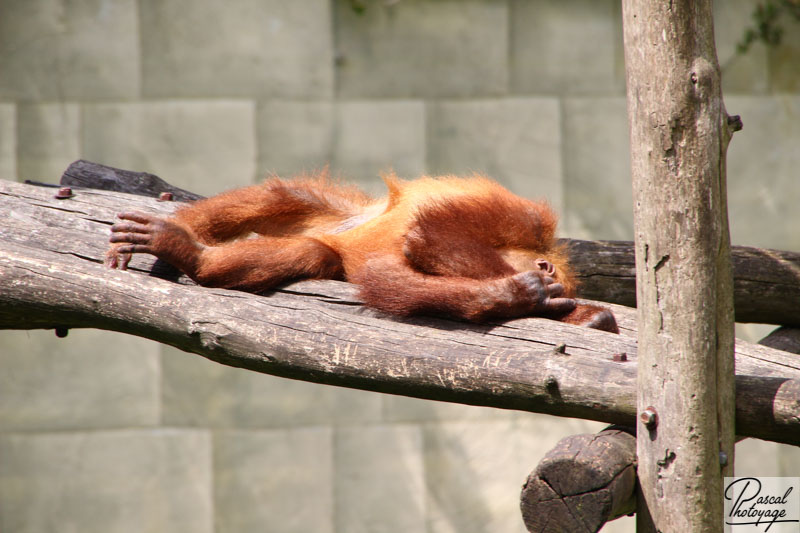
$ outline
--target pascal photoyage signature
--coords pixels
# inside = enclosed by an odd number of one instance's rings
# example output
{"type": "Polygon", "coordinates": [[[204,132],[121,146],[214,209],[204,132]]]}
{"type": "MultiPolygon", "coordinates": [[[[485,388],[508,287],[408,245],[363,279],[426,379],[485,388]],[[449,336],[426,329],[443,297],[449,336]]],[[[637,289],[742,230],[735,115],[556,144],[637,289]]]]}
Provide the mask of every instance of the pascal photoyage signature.
{"type": "Polygon", "coordinates": [[[741,525],[766,525],[764,532],[768,531],[774,523],[797,522],[799,520],[786,518],[786,509],[789,496],[795,487],[789,487],[783,495],[761,494],[762,484],[757,478],[741,478],[732,482],[726,487],[724,495],[725,499],[731,501],[734,497],[735,490],[738,492],[726,518],[726,523],[732,526],[741,525]]]}

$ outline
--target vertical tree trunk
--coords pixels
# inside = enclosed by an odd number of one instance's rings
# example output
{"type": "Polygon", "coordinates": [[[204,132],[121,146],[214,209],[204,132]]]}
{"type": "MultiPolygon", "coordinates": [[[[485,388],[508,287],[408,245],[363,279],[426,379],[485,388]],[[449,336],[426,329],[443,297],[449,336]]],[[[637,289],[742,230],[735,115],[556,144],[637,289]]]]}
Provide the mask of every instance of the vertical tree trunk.
{"type": "Polygon", "coordinates": [[[734,434],[733,327],[732,282],[725,182],[725,154],[732,130],[722,102],[719,69],[714,45],[711,0],[623,0],[623,15],[634,200],[639,342],[638,412],[649,414],[639,421],[637,445],[638,472],[643,498],[642,516],[651,516],[656,531],[722,531],[722,476],[732,474],[734,434]],[[727,466],[721,466],[720,451],[727,455],[727,466]]]}

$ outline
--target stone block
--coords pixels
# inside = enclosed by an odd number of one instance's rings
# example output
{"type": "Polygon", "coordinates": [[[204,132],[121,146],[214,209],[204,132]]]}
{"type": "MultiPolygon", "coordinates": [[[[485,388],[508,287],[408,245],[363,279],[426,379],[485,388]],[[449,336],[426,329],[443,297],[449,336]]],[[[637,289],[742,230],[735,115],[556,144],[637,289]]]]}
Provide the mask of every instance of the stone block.
{"type": "Polygon", "coordinates": [[[163,422],[169,425],[226,428],[271,428],[293,426],[323,425],[339,423],[361,423],[380,420],[382,395],[375,393],[285,379],[218,364],[193,354],[188,354],[169,347],[163,347],[162,366],[163,422]]]}
{"type": "Polygon", "coordinates": [[[97,162],[131,170],[151,172],[178,186],[201,194],[210,195],[238,186],[248,185],[254,181],[256,157],[255,136],[255,106],[252,102],[218,100],[214,101],[162,101],[110,104],[84,105],[82,118],[83,128],[82,141],[84,157],[97,162]]]}
{"type": "Polygon", "coordinates": [[[0,530],[18,533],[110,532],[116,533],[186,531],[209,533],[213,531],[211,476],[211,450],[209,434],[200,430],[165,430],[157,432],[134,430],[42,434],[8,434],[0,435],[0,519],[0,530]]]}
{"type": "Polygon", "coordinates": [[[369,192],[380,195],[385,194],[385,188],[380,179],[380,173],[393,170],[402,177],[415,178],[425,172],[425,106],[421,101],[356,101],[335,103],[327,102],[268,102],[259,107],[258,117],[259,155],[259,174],[293,175],[318,170],[328,166],[334,176],[360,185],[369,192]]]}
{"type": "Polygon", "coordinates": [[[299,0],[288,2],[277,0],[235,0],[227,2],[211,2],[143,0],[141,6],[143,89],[145,95],[157,97],[270,97],[313,98],[330,97],[333,93],[333,45],[330,3],[325,0],[299,0]]]}
{"type": "Polygon", "coordinates": [[[286,533],[333,533],[333,487],[332,432],[329,428],[313,428],[265,431],[221,431],[214,438],[214,483],[215,519],[217,531],[268,531],[286,533]]]}
{"type": "Polygon", "coordinates": [[[735,323],[735,337],[742,340],[753,343],[757,343],[781,326],[766,324],[741,323],[735,323]]]}
{"type": "Polygon", "coordinates": [[[625,94],[625,77],[619,3],[612,0],[583,0],[567,2],[556,0],[512,0],[511,35],[511,89],[516,94],[601,95],[625,94]]]}
{"type": "Polygon", "coordinates": [[[800,22],[787,13],[780,19],[783,27],[783,33],[781,43],[776,47],[768,51],[770,83],[771,89],[776,92],[800,92],[800,69],[798,65],[800,61],[800,22]]]}
{"type": "Polygon", "coordinates": [[[519,509],[520,489],[528,474],[559,439],[572,434],[599,431],[604,425],[573,419],[563,419],[526,413],[517,415],[513,420],[457,422],[425,427],[424,431],[428,527],[429,533],[487,533],[499,531],[525,533],[519,509]]]}
{"type": "Polygon", "coordinates": [[[442,101],[430,104],[428,116],[429,171],[434,174],[460,174],[483,173],[502,183],[514,192],[529,198],[545,198],[559,210],[562,205],[561,125],[558,99],[552,98],[509,98],[500,100],[442,101]]]}
{"type": "Polygon", "coordinates": [[[258,106],[257,123],[259,153],[258,176],[274,174],[280,176],[290,176],[319,170],[330,164],[333,156],[336,111],[333,102],[312,102],[270,101],[258,106]]]}
{"type": "Polygon", "coordinates": [[[746,439],[736,443],[735,450],[735,464],[736,476],[771,477],[782,477],[797,476],[800,463],[800,447],[753,439],[746,439]]]}
{"type": "Polygon", "coordinates": [[[631,183],[628,125],[625,97],[582,98],[565,98],[562,104],[565,185],[561,234],[572,238],[633,240],[632,190],[631,183]]]}
{"type": "Polygon", "coordinates": [[[364,101],[339,103],[336,108],[336,124],[332,171],[347,181],[361,184],[368,192],[384,194],[385,188],[379,177],[379,173],[393,170],[401,177],[414,179],[425,172],[425,105],[419,101],[364,101]]]}
{"type": "Polygon", "coordinates": [[[422,435],[419,426],[364,426],[338,429],[335,438],[335,503],[336,531],[345,531],[349,533],[393,533],[426,531],[425,518],[425,482],[422,449],[422,435]]]}
{"type": "Polygon", "coordinates": [[[17,145],[16,122],[16,106],[13,104],[8,104],[0,103],[0,179],[13,180],[17,179],[17,166],[16,153],[17,145]]]}
{"type": "Polygon", "coordinates": [[[3,1],[0,5],[0,74],[0,97],[22,100],[99,100],[136,98],[140,92],[137,0],[81,0],[67,3],[52,1],[3,1]]]}
{"type": "Polygon", "coordinates": [[[346,98],[383,97],[459,97],[506,94],[508,82],[508,6],[506,2],[492,1],[451,1],[406,0],[392,3],[370,1],[362,14],[354,12],[351,2],[337,1],[337,78],[339,95],[346,98]]]}
{"type": "Polygon", "coordinates": [[[750,0],[723,0],[714,2],[714,29],[717,54],[721,69],[723,93],[727,95],[738,93],[763,93],[767,91],[769,82],[767,47],[761,43],[754,43],[746,54],[737,54],[736,45],[742,41],[745,31],[754,24],[751,16],[756,4],[750,0]]]}
{"type": "Polygon", "coordinates": [[[5,331],[0,334],[0,411],[0,426],[5,431],[87,429],[150,426],[158,423],[160,414],[158,344],[143,339],[98,330],[72,329],[66,339],[56,338],[52,331],[5,331]]]}
{"type": "Polygon", "coordinates": [[[797,207],[797,200],[800,196],[800,182],[797,174],[800,163],[800,95],[777,95],[766,97],[731,97],[726,99],[726,107],[729,114],[741,116],[745,128],[734,135],[727,152],[728,201],[732,243],[789,250],[800,250],[800,211],[797,207]]]}
{"type": "Polygon", "coordinates": [[[29,179],[53,183],[57,183],[66,168],[74,161],[80,158],[80,110],[78,104],[62,103],[50,103],[46,104],[21,104],[18,109],[18,170],[21,179],[29,179]]]}
{"type": "Polygon", "coordinates": [[[453,403],[435,401],[392,395],[386,395],[383,400],[383,418],[385,422],[399,423],[471,420],[498,420],[513,417],[512,411],[453,403]]]}

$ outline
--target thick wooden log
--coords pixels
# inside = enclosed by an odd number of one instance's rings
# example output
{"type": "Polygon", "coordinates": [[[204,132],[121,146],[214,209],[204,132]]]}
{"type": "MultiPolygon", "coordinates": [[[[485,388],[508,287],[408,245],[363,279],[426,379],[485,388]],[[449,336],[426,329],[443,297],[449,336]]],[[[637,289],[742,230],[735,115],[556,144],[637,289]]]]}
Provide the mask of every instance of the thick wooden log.
{"type": "MultiPolygon", "coordinates": [[[[736,321],[745,322],[800,326],[800,253],[740,246],[735,246],[732,251],[736,321]]],[[[586,298],[632,307],[636,305],[633,243],[624,241],[589,241],[573,239],[561,239],[569,251],[571,262],[581,283],[581,295],[586,298]]],[[[178,188],[151,174],[118,169],[83,160],[71,164],[61,178],[61,184],[158,197],[161,192],[172,192],[176,201],[192,201],[203,197],[178,188]]]]}
{"type": "MultiPolygon", "coordinates": [[[[417,397],[582,418],[623,425],[634,425],[636,365],[635,321],[630,309],[613,306],[622,334],[615,335],[534,317],[478,326],[427,317],[399,321],[361,307],[352,285],[331,281],[309,281],[292,284],[266,296],[196,286],[170,268],[159,265],[149,256],[136,256],[127,272],[108,270],[102,263],[112,222],[119,211],[134,209],[167,215],[177,204],[149,198],[96,190],[76,190],[71,199],[57,200],[53,189],[0,181],[0,212],[8,214],[0,227],[0,328],[19,329],[93,327],[138,335],[194,352],[220,363],[291,378],[417,397]]],[[[749,397],[765,407],[773,403],[774,380],[800,380],[800,360],[790,354],[742,342],[737,349],[737,367],[741,377],[750,379],[763,392],[749,397]]],[[[764,417],[736,420],[744,435],[800,445],[800,422],[779,410],[764,417]]]]}
{"type": "Polygon", "coordinates": [[[635,436],[621,429],[609,428],[597,434],[583,434],[566,437],[547,453],[527,479],[521,493],[521,509],[524,522],[529,532],[534,533],[553,531],[598,531],[606,522],[631,513],[635,510],[635,486],[636,482],[635,463],[635,436]]]}
{"type": "MultiPolygon", "coordinates": [[[[744,323],[762,323],[800,327],[800,253],[743,246],[732,246],[732,257],[734,280],[734,300],[736,321],[744,323]]],[[[635,271],[633,243],[624,241],[588,241],[563,239],[570,252],[570,259],[581,282],[581,293],[585,298],[616,303],[632,307],[636,306],[635,285],[635,271]]]]}

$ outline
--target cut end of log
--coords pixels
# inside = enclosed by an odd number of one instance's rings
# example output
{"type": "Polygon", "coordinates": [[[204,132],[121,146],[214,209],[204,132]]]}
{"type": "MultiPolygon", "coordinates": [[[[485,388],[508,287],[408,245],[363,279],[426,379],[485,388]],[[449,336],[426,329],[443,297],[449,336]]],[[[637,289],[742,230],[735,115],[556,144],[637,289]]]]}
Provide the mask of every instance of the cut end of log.
{"type": "Polygon", "coordinates": [[[551,531],[555,523],[561,531],[597,531],[608,521],[630,514],[635,508],[635,437],[626,431],[610,428],[598,434],[584,434],[571,436],[561,440],[552,450],[548,452],[534,471],[528,477],[521,493],[521,509],[524,522],[529,532],[551,531]]]}

